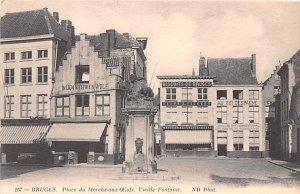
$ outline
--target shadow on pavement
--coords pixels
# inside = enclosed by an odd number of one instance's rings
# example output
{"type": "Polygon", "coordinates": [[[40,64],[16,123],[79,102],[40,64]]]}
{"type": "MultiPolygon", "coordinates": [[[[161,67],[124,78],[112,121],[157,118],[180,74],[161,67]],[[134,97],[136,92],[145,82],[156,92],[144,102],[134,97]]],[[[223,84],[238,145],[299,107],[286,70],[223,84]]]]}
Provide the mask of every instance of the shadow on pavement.
{"type": "Polygon", "coordinates": [[[217,183],[230,185],[248,186],[254,184],[274,184],[291,185],[299,185],[300,183],[300,173],[290,173],[290,177],[288,178],[268,177],[269,178],[268,180],[264,180],[252,178],[242,178],[228,177],[224,177],[213,174],[210,175],[211,179],[217,183]]]}
{"type": "Polygon", "coordinates": [[[53,167],[48,166],[36,165],[1,165],[0,168],[0,180],[3,180],[17,177],[17,176],[31,172],[36,171],[52,168],[53,167]]]}

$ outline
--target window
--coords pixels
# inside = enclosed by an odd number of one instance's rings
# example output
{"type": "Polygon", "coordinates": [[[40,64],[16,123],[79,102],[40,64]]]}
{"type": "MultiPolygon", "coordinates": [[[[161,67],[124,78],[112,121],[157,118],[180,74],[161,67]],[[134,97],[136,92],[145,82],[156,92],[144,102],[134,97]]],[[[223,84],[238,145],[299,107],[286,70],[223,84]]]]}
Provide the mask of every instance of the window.
{"type": "Polygon", "coordinates": [[[4,74],[5,80],[5,84],[14,84],[14,69],[5,69],[4,72],[5,76],[4,74]]]}
{"type": "Polygon", "coordinates": [[[15,60],[15,53],[13,52],[8,52],[10,53],[5,53],[4,56],[5,61],[15,60]]]}
{"type": "Polygon", "coordinates": [[[166,91],[167,92],[166,95],[166,99],[169,100],[175,100],[176,98],[176,88],[167,88],[166,91]]]}
{"type": "Polygon", "coordinates": [[[47,58],[48,56],[48,50],[38,50],[38,58],[47,58]]]}
{"type": "Polygon", "coordinates": [[[46,115],[47,109],[47,94],[38,94],[37,97],[37,115],[41,117],[47,117],[47,113],[46,115]]]}
{"type": "Polygon", "coordinates": [[[26,52],[21,52],[21,59],[24,59],[22,60],[27,59],[32,59],[32,51],[24,51],[26,52]]]}
{"type": "Polygon", "coordinates": [[[280,94],[280,86],[274,86],[273,93],[275,95],[280,94]]]}
{"type": "Polygon", "coordinates": [[[258,100],[259,98],[259,91],[257,90],[249,90],[249,100],[258,100]]]}
{"type": "Polygon", "coordinates": [[[249,150],[253,151],[255,150],[259,150],[259,131],[257,130],[250,130],[249,139],[249,150]]]}
{"type": "Polygon", "coordinates": [[[218,106],[217,109],[217,123],[227,123],[227,107],[225,106],[218,106]]]}
{"type": "Polygon", "coordinates": [[[243,130],[234,130],[233,133],[233,141],[234,145],[233,145],[235,150],[237,151],[239,150],[243,150],[243,130]]]}
{"type": "Polygon", "coordinates": [[[207,108],[203,107],[201,107],[197,114],[197,121],[196,119],[197,124],[204,124],[208,123],[208,112],[207,108]]]}
{"type": "Polygon", "coordinates": [[[233,100],[243,100],[243,91],[241,90],[233,90],[233,100]]]}
{"type": "Polygon", "coordinates": [[[166,123],[171,124],[169,123],[173,124],[176,124],[177,122],[177,112],[173,111],[174,112],[166,112],[166,123]]]}
{"type": "Polygon", "coordinates": [[[24,118],[32,116],[30,115],[31,111],[31,103],[32,105],[31,99],[31,95],[21,95],[21,117],[25,117],[24,118]]]}
{"type": "MultiPolygon", "coordinates": [[[[259,121],[259,107],[257,106],[249,106],[249,122],[252,123],[258,123],[259,121]]],[[[275,108],[274,106],[273,108],[275,108]]]]}
{"type": "Polygon", "coordinates": [[[76,83],[89,83],[89,65],[78,65],[80,66],[76,66],[76,83]]]}
{"type": "Polygon", "coordinates": [[[225,90],[217,90],[217,99],[220,100],[226,100],[227,98],[227,91],[225,90]]]}
{"type": "Polygon", "coordinates": [[[96,95],[96,115],[110,115],[110,95],[96,95]]]}
{"type": "Polygon", "coordinates": [[[42,67],[39,67],[37,68],[38,72],[38,83],[43,83],[48,82],[48,67],[46,66],[42,67]]]}
{"type": "Polygon", "coordinates": [[[85,116],[89,115],[89,95],[77,95],[76,97],[75,95],[76,107],[76,116],[85,116]]]}
{"type": "Polygon", "coordinates": [[[21,68],[21,83],[31,83],[32,81],[32,69],[30,68],[21,68]]]}
{"type": "Polygon", "coordinates": [[[4,114],[5,112],[4,117],[7,118],[13,118],[12,114],[13,115],[14,108],[13,110],[14,101],[13,100],[14,96],[6,96],[4,97],[5,103],[5,109],[4,114]]]}
{"type": "Polygon", "coordinates": [[[192,93],[182,93],[182,101],[192,101],[192,93]]]}
{"type": "Polygon", "coordinates": [[[207,88],[198,88],[198,99],[201,100],[207,100],[207,88]]]}
{"type": "Polygon", "coordinates": [[[70,97],[68,96],[63,96],[61,97],[57,97],[56,100],[56,116],[61,117],[70,116],[70,97]]]}
{"type": "Polygon", "coordinates": [[[234,106],[233,109],[233,123],[243,123],[243,107],[241,106],[234,106]]]}

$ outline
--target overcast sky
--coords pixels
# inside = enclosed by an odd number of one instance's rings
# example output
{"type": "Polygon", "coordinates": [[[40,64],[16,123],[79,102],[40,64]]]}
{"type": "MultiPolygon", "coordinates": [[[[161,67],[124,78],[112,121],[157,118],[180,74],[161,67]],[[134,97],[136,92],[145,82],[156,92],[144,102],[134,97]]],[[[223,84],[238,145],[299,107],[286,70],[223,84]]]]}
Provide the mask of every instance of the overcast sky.
{"type": "MultiPolygon", "coordinates": [[[[250,57],[253,52],[257,54],[257,74],[259,83],[270,76],[275,66],[279,64],[279,60],[283,63],[292,57],[300,47],[300,2],[250,2],[246,3],[238,2],[192,2],[178,1],[174,2],[166,1],[105,1],[87,0],[81,1],[51,0],[30,0],[26,1],[10,0],[4,0],[1,4],[1,15],[7,12],[12,12],[37,9],[47,7],[50,12],[58,11],[60,19],[70,19],[75,27],[75,33],[99,34],[108,29],[115,29],[121,33],[129,32],[135,37],[148,37],[148,42],[146,53],[148,60],[148,78],[149,83],[156,63],[158,64],[154,76],[165,74],[191,74],[193,67],[198,73],[198,60],[201,52],[206,57],[250,57]]],[[[154,78],[151,85],[155,85],[155,93],[158,86],[158,81],[154,78]]]]}

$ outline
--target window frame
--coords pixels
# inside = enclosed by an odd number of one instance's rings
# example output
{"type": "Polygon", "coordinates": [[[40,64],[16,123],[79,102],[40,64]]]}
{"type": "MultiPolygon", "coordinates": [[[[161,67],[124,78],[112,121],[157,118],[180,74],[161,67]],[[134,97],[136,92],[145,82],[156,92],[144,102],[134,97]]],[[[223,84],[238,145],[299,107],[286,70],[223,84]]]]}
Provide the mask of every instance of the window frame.
{"type": "Polygon", "coordinates": [[[259,100],[259,90],[249,90],[249,100],[259,100]],[[257,96],[254,94],[257,93],[257,96]]]}
{"type": "Polygon", "coordinates": [[[43,59],[48,58],[48,53],[49,55],[48,50],[49,49],[40,49],[42,50],[37,50],[37,58],[39,59],[43,59]]]}
{"type": "Polygon", "coordinates": [[[198,88],[198,100],[207,100],[208,98],[208,88],[198,88]]]}
{"type": "Polygon", "coordinates": [[[32,58],[32,51],[22,51],[21,54],[21,60],[31,60],[32,58]]]}
{"type": "Polygon", "coordinates": [[[13,68],[9,68],[11,69],[4,69],[4,83],[7,85],[14,84],[15,82],[15,72],[13,68]],[[7,74],[8,71],[8,76],[7,74]],[[8,79],[8,83],[7,81],[8,79]]]}
{"type": "Polygon", "coordinates": [[[221,123],[226,124],[228,120],[227,108],[229,107],[225,106],[217,106],[217,123],[221,123]],[[227,119],[225,120],[225,122],[223,118],[227,119]],[[219,118],[219,114],[221,115],[219,118]],[[224,114],[224,118],[223,116],[224,114]],[[222,120],[219,120],[220,119],[222,120]],[[222,122],[219,122],[220,121],[222,122]]]}
{"type": "Polygon", "coordinates": [[[15,61],[15,52],[5,52],[4,55],[4,61],[15,61]]]}
{"type": "Polygon", "coordinates": [[[59,96],[61,97],[56,97],[55,102],[56,103],[55,106],[55,116],[58,117],[69,117],[70,115],[70,96],[59,96]],[[60,115],[57,114],[57,109],[60,108],[63,110],[61,112],[63,113],[60,115]],[[62,103],[61,107],[60,105],[59,107],[57,102],[59,98],[60,100],[61,99],[62,103]],[[65,105],[65,99],[69,100],[68,101],[68,105],[65,105]],[[64,113],[67,112],[64,110],[68,109],[68,114],[64,113]]]}
{"type": "Polygon", "coordinates": [[[46,100],[47,98],[47,94],[37,94],[37,116],[42,117],[47,117],[47,114],[45,114],[47,111],[47,107],[48,101],[46,100]],[[39,104],[40,105],[42,105],[42,109],[41,110],[39,104]],[[42,101],[40,101],[40,97],[42,97],[42,101]],[[42,111],[42,114],[38,114],[41,112],[39,111],[42,111]]]}
{"type": "Polygon", "coordinates": [[[75,95],[75,116],[89,116],[90,114],[90,95],[75,95]],[[85,101],[86,99],[84,98],[87,98],[88,106],[86,106],[86,101],[85,101]],[[81,114],[79,114],[79,107],[81,110],[81,114]],[[80,105],[82,106],[78,106],[78,103],[82,104],[80,105]]]}
{"type": "Polygon", "coordinates": [[[37,83],[48,83],[48,66],[40,66],[42,67],[37,67],[37,83]],[[41,75],[39,71],[39,70],[41,69],[41,75]],[[40,75],[41,77],[41,82],[40,79],[40,75]],[[46,68],[46,72],[45,74],[45,70],[46,68]]]}
{"type": "Polygon", "coordinates": [[[21,68],[21,84],[31,84],[32,82],[32,68],[30,67],[26,67],[28,68],[21,68]],[[23,75],[23,70],[25,70],[25,75],[23,75]],[[23,77],[25,77],[25,82],[23,82],[23,77]]]}
{"type": "MultiPolygon", "coordinates": [[[[250,104],[249,109],[249,123],[258,124],[260,120],[259,119],[259,106],[251,106],[250,104]],[[257,116],[257,120],[255,120],[255,116],[257,116]],[[253,121],[253,122],[250,121],[254,120],[253,121]],[[250,119],[253,118],[252,120],[250,119]],[[257,112],[256,110],[257,108],[257,112]],[[256,114],[258,115],[255,115],[256,114]]],[[[275,108],[274,110],[274,115],[275,113],[275,108]]]]}
{"type": "Polygon", "coordinates": [[[95,97],[95,115],[98,116],[109,116],[111,111],[110,110],[110,94],[96,94],[95,97]],[[101,97],[102,98],[101,103],[98,102],[98,97],[101,97]],[[105,114],[105,108],[107,108],[108,106],[108,114],[105,114]],[[105,103],[105,97],[109,98],[108,99],[108,103],[105,103]],[[97,113],[99,112],[101,112],[99,111],[101,110],[102,113],[100,114],[97,113]],[[101,109],[99,109],[97,108],[101,107],[101,109]]]}
{"type": "Polygon", "coordinates": [[[166,88],[166,100],[176,100],[176,91],[177,93],[176,89],[177,88],[166,88]]]}
{"type": "Polygon", "coordinates": [[[12,114],[14,111],[13,107],[14,103],[14,95],[6,95],[8,96],[4,96],[4,118],[13,118],[12,114]],[[8,110],[7,108],[8,106],[8,110]]]}
{"type": "Polygon", "coordinates": [[[32,115],[29,114],[31,113],[32,97],[31,95],[21,95],[20,98],[20,117],[23,118],[28,118],[32,115]],[[23,110],[23,105],[26,105],[26,108],[24,109],[23,110]],[[26,113],[25,116],[23,115],[24,111],[26,113]],[[24,96],[26,100],[24,101],[23,102],[24,96]]]}

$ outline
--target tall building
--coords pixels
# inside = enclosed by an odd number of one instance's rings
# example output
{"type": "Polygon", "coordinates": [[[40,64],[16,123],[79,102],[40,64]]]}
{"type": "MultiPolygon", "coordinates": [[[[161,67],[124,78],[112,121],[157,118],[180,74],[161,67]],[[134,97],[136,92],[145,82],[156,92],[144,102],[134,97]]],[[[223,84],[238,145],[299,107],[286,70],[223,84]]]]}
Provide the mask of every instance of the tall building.
{"type": "Polygon", "coordinates": [[[299,161],[300,155],[299,157],[300,145],[300,131],[299,122],[300,124],[299,115],[299,93],[300,71],[300,50],[298,50],[294,56],[289,60],[283,64],[278,73],[281,79],[281,139],[281,146],[282,158],[286,160],[292,160],[299,161]]]}
{"type": "MultiPolygon", "coordinates": [[[[2,82],[0,85],[0,102],[1,106],[0,115],[1,122],[0,137],[1,150],[3,162],[12,162],[17,160],[21,153],[31,153],[34,155],[43,155],[46,151],[48,146],[45,142],[45,136],[49,130],[50,106],[50,97],[53,86],[53,74],[56,67],[62,62],[64,54],[71,46],[74,33],[74,28],[69,20],[63,20],[59,24],[59,15],[55,11],[52,16],[45,7],[44,9],[12,13],[8,13],[1,17],[1,39],[0,58],[1,64],[0,69],[2,82]]],[[[43,156],[40,161],[45,160],[43,156]]]]}
{"type": "Polygon", "coordinates": [[[124,103],[126,99],[126,91],[124,87],[133,75],[139,78],[146,78],[146,57],[144,51],[147,42],[147,38],[139,38],[135,39],[127,33],[121,34],[114,30],[109,30],[99,35],[92,35],[80,34],[80,36],[76,36],[76,45],[66,54],[62,64],[56,67],[54,78],[55,82],[51,95],[51,116],[50,120],[52,125],[46,137],[46,141],[51,143],[51,150],[54,156],[54,163],[61,163],[68,157],[68,153],[72,152],[76,153],[78,163],[100,164],[107,163],[119,163],[124,161],[125,139],[125,120],[121,114],[121,108],[124,108],[124,103]]]}
{"type": "Polygon", "coordinates": [[[264,108],[262,98],[262,86],[257,84],[256,73],[256,58],[253,54],[250,58],[209,58],[206,63],[205,57],[201,56],[199,62],[199,75],[191,75],[157,76],[160,80],[160,105],[162,134],[163,154],[172,155],[220,156],[237,157],[264,157],[265,146],[264,141],[265,137],[264,118],[264,108]]]}
{"type": "Polygon", "coordinates": [[[266,139],[266,156],[269,156],[273,158],[280,158],[280,145],[281,147],[280,140],[280,86],[280,76],[276,73],[280,70],[280,66],[276,66],[276,68],[273,72],[270,77],[263,82],[263,89],[262,91],[263,99],[265,107],[265,117],[266,139]]]}

